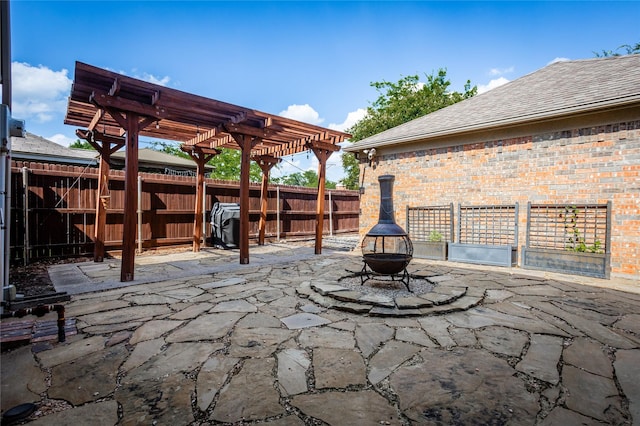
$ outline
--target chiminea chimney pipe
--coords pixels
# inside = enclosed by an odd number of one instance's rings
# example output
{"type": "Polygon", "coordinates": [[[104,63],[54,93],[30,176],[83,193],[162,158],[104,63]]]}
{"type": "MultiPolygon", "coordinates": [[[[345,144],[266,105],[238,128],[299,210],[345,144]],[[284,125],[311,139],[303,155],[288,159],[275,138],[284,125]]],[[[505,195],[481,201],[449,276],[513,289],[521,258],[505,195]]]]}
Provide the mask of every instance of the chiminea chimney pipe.
{"type": "Polygon", "coordinates": [[[384,223],[386,224],[395,223],[392,190],[393,192],[393,183],[396,177],[392,175],[383,175],[378,178],[380,189],[380,193],[381,201],[380,199],[379,218],[378,223],[384,223]]]}
{"type": "Polygon", "coordinates": [[[392,175],[381,175],[378,179],[380,187],[380,202],[379,219],[377,224],[367,232],[367,235],[372,236],[403,236],[407,235],[403,228],[396,224],[394,215],[393,198],[393,183],[396,177],[392,175]]]}

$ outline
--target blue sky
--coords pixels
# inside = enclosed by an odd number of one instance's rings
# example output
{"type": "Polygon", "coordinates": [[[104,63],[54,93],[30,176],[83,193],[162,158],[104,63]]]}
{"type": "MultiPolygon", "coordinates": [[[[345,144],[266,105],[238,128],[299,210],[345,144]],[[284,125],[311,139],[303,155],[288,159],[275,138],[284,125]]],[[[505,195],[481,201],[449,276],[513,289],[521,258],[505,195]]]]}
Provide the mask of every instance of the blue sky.
{"type": "MultiPolygon", "coordinates": [[[[454,90],[461,90],[468,79],[482,91],[540,69],[555,60],[592,58],[598,52],[640,42],[640,2],[585,1],[493,2],[437,2],[257,1],[47,1],[11,0],[13,80],[13,116],[26,121],[28,131],[65,145],[75,140],[75,128],[62,124],[76,60],[192,93],[341,130],[349,127],[378,95],[369,83],[383,80],[395,82],[405,75],[430,74],[445,67],[454,90]]],[[[311,154],[287,158],[279,174],[317,167],[311,154]]],[[[338,155],[331,156],[328,178],[335,181],[342,176],[338,155]]]]}

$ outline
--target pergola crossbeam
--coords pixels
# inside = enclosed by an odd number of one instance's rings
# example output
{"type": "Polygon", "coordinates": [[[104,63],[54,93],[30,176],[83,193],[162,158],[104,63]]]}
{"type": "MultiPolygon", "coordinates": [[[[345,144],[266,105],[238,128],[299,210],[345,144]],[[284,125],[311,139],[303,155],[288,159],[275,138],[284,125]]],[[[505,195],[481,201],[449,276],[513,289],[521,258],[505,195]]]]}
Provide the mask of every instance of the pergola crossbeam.
{"type": "Polygon", "coordinates": [[[126,99],[106,93],[94,90],[89,100],[90,102],[95,104],[102,108],[114,110],[133,112],[143,116],[153,117],[156,120],[166,117],[166,110],[159,106],[155,106],[146,104],[133,100],[126,99]]]}

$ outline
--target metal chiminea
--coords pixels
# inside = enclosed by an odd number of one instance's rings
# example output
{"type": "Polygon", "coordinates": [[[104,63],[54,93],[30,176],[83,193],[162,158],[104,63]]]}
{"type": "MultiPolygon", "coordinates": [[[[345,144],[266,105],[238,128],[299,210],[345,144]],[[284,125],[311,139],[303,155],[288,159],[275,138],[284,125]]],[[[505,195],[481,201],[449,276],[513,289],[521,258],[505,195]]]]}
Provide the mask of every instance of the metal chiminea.
{"type": "Polygon", "coordinates": [[[380,206],[378,223],[369,230],[362,241],[361,246],[364,264],[361,275],[362,284],[371,278],[371,273],[367,271],[367,265],[375,274],[391,276],[394,281],[394,276],[402,273],[401,282],[409,289],[409,275],[406,268],[412,259],[413,245],[407,233],[395,222],[393,202],[393,182],[395,178],[393,175],[383,175],[378,178],[380,186],[380,206]]]}

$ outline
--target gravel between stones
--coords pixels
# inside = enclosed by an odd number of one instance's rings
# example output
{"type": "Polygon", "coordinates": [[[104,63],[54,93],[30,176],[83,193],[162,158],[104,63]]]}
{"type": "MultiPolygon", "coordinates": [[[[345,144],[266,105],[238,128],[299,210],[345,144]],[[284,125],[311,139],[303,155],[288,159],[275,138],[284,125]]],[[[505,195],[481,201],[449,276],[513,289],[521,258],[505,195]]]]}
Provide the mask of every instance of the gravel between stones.
{"type": "Polygon", "coordinates": [[[408,292],[404,284],[397,279],[393,281],[389,278],[381,278],[375,277],[370,279],[362,285],[360,276],[348,276],[339,280],[337,284],[354,291],[357,291],[366,294],[384,295],[392,298],[403,297],[408,297],[428,293],[433,291],[435,285],[424,278],[414,277],[410,277],[409,282],[409,287],[412,292],[408,292]]]}

